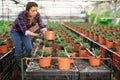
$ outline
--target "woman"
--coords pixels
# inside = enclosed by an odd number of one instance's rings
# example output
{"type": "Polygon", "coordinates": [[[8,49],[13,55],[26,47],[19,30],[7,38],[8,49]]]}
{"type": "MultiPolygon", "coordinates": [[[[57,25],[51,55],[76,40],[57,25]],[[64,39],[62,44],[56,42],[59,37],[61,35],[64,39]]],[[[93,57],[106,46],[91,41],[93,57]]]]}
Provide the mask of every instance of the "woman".
{"type": "Polygon", "coordinates": [[[18,65],[19,66],[20,66],[22,55],[22,43],[25,48],[26,54],[25,52],[25,57],[30,57],[31,55],[32,47],[31,40],[29,36],[39,36],[39,35],[30,31],[29,32],[29,28],[33,26],[34,26],[37,22],[40,29],[40,31],[44,33],[46,30],[47,30],[42,21],[42,19],[38,11],[38,5],[34,2],[28,2],[26,6],[26,10],[23,11],[19,13],[17,17],[11,27],[11,32],[10,30],[11,37],[13,41],[15,47],[15,51],[14,56],[16,61],[18,65]]]}

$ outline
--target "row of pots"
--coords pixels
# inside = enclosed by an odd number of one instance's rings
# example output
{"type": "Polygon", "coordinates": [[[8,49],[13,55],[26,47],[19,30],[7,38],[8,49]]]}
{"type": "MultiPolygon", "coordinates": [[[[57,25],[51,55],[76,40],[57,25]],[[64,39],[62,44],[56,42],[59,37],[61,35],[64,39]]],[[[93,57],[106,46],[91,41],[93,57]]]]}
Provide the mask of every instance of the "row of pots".
{"type": "Polygon", "coordinates": [[[65,30],[62,30],[58,27],[60,26],[57,26],[61,32],[62,34],[63,36],[64,34],[64,37],[68,43],[69,43],[74,46],[74,51],[80,52],[79,53],[79,57],[82,57],[83,59],[86,58],[84,59],[88,58],[89,60],[90,65],[93,66],[99,66],[100,64],[100,56],[96,58],[97,57],[90,56],[87,50],[86,49],[84,50],[79,49],[82,44],[81,45],[79,44],[74,44],[74,41],[70,39],[64,31],[65,30]]]}
{"type": "Polygon", "coordinates": [[[65,24],[63,25],[68,26],[73,29],[74,29],[79,32],[92,39],[97,42],[98,42],[102,45],[104,45],[108,48],[116,48],[118,54],[120,54],[120,48],[119,50],[120,45],[119,44],[117,39],[117,41],[113,41],[113,38],[112,41],[108,41],[107,37],[108,38],[109,37],[110,38],[112,38],[112,36],[110,37],[108,35],[108,37],[107,36],[103,38],[100,36],[101,34],[102,36],[102,32],[99,36],[97,36],[94,34],[89,33],[83,30],[80,30],[80,29],[76,27],[65,23],[65,24]]]}

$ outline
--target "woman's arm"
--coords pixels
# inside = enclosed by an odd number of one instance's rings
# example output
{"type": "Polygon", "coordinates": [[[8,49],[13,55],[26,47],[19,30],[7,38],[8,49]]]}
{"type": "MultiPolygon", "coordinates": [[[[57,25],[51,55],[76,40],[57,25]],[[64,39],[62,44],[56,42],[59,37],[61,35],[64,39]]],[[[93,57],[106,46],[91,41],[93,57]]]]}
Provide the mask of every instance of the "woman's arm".
{"type": "Polygon", "coordinates": [[[37,17],[37,21],[40,28],[40,30],[44,35],[46,30],[47,32],[47,29],[43,22],[42,18],[38,12],[37,17]]]}

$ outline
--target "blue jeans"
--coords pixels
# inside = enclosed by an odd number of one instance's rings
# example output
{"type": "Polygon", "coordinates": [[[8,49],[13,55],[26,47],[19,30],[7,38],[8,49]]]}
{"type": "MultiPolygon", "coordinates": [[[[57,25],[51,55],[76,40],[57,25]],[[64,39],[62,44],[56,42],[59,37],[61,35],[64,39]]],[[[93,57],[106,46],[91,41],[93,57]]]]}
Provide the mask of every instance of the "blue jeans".
{"type": "Polygon", "coordinates": [[[24,45],[25,49],[26,52],[25,55],[30,55],[32,50],[32,45],[31,40],[29,36],[26,36],[22,34],[19,32],[10,32],[11,37],[15,47],[15,51],[14,56],[22,56],[22,51],[24,45]],[[23,45],[23,46],[22,46],[22,45],[23,45]]]}

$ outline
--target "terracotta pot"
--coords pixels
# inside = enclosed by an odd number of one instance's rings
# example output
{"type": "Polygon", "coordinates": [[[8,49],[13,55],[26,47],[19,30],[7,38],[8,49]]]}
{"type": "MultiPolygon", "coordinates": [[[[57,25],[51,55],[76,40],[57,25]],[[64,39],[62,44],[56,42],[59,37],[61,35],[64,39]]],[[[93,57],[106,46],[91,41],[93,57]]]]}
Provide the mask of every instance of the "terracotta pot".
{"type": "Polygon", "coordinates": [[[8,48],[12,48],[13,47],[13,43],[11,39],[7,40],[7,46],[8,48]]]}
{"type": "Polygon", "coordinates": [[[0,54],[4,54],[8,52],[7,47],[7,45],[3,45],[1,46],[0,47],[0,54]]]}
{"type": "Polygon", "coordinates": [[[82,34],[85,34],[85,32],[86,31],[82,30],[82,34]]]}
{"type": "Polygon", "coordinates": [[[99,38],[99,43],[103,45],[104,43],[105,45],[105,39],[104,39],[100,37],[99,38]]]}
{"type": "Polygon", "coordinates": [[[4,32],[3,37],[4,41],[6,38],[6,34],[4,32]]]}
{"type": "Polygon", "coordinates": [[[83,31],[80,29],[78,29],[78,32],[81,33],[83,31]]]}
{"type": "Polygon", "coordinates": [[[75,53],[73,52],[74,53],[69,53],[70,57],[71,55],[70,63],[74,63],[74,61],[75,53]]]}
{"type": "Polygon", "coordinates": [[[88,57],[88,55],[87,50],[79,50],[79,57],[88,57]]]}
{"type": "Polygon", "coordinates": [[[89,59],[89,64],[94,67],[97,66],[101,65],[100,64],[100,58],[99,57],[97,58],[93,56],[90,56],[89,59]]]}
{"type": "Polygon", "coordinates": [[[93,34],[91,33],[89,33],[89,38],[93,39],[91,38],[93,38],[93,34]]]}
{"type": "Polygon", "coordinates": [[[70,68],[70,60],[71,59],[67,58],[58,57],[58,66],[60,70],[69,70],[70,68]]]}
{"type": "Polygon", "coordinates": [[[113,28],[112,30],[113,32],[117,32],[116,28],[113,28]]]}
{"type": "Polygon", "coordinates": [[[87,32],[84,34],[87,36],[89,36],[89,33],[87,32]]]}
{"type": "Polygon", "coordinates": [[[107,48],[113,48],[114,46],[114,42],[112,42],[106,41],[106,44],[107,48]]]}
{"type": "Polygon", "coordinates": [[[39,59],[39,66],[42,67],[50,67],[51,65],[51,56],[47,57],[44,57],[39,59]]]}
{"type": "Polygon", "coordinates": [[[75,44],[73,45],[74,47],[74,51],[77,51],[75,52],[79,51],[80,44],[75,44]]]}
{"type": "Polygon", "coordinates": [[[70,42],[70,43],[73,47],[74,43],[74,40],[71,39],[70,42]]]}
{"type": "Polygon", "coordinates": [[[114,37],[114,42],[116,42],[117,43],[119,39],[115,38],[114,37]]]}
{"type": "Polygon", "coordinates": [[[69,37],[65,37],[67,43],[68,41],[69,43],[69,37]]]}
{"type": "Polygon", "coordinates": [[[45,36],[46,40],[55,40],[55,31],[45,31],[45,36]]]}
{"type": "Polygon", "coordinates": [[[99,37],[98,39],[98,36],[94,35],[93,37],[94,41],[98,41],[99,37]]]}

